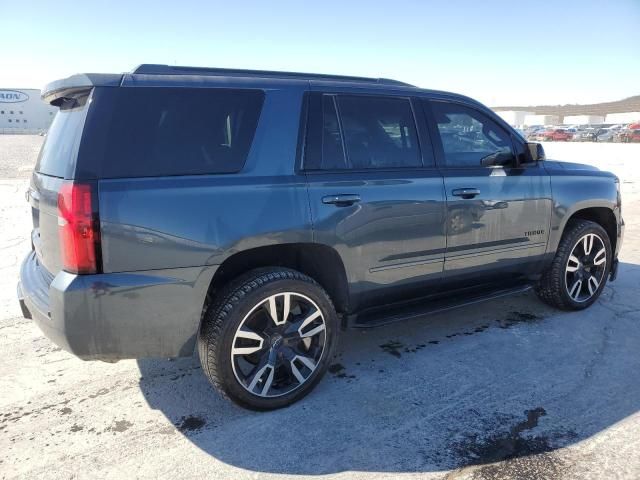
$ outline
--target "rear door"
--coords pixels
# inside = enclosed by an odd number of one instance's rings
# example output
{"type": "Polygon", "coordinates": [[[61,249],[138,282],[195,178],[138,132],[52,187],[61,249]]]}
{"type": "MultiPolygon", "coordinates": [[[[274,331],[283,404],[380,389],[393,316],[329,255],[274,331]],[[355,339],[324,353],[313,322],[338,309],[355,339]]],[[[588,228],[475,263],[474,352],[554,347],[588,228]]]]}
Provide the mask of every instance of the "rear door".
{"type": "Polygon", "coordinates": [[[323,91],[310,94],[307,136],[303,167],[307,177],[315,241],[332,246],[338,251],[345,265],[351,290],[352,309],[414,296],[432,294],[442,273],[445,243],[444,220],[445,214],[442,178],[434,165],[431,145],[427,136],[418,134],[426,128],[418,128],[424,117],[415,114],[415,105],[409,97],[376,95],[357,95],[349,92],[323,91]]]}
{"type": "Polygon", "coordinates": [[[445,281],[476,284],[480,280],[491,281],[536,272],[546,248],[552,205],[549,176],[539,163],[528,164],[512,161],[504,166],[482,166],[482,159],[499,152],[524,161],[524,143],[485,112],[474,105],[456,101],[434,100],[424,102],[436,142],[437,162],[443,174],[447,202],[446,215],[447,244],[443,277],[445,281]]]}
{"type": "Polygon", "coordinates": [[[58,194],[64,180],[73,178],[82,133],[88,107],[89,90],[83,93],[76,93],[77,98],[71,98],[61,103],[60,108],[49,129],[37,161],[27,194],[31,207],[33,224],[32,242],[39,263],[50,276],[54,276],[62,269],[62,260],[58,221],[58,194]]]}

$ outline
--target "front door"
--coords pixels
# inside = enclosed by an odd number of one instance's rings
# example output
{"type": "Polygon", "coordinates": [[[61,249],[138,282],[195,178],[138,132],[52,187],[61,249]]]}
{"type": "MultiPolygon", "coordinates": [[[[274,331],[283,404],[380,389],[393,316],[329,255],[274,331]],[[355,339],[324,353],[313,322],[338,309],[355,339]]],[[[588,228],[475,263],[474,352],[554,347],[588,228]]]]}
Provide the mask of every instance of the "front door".
{"type": "Polygon", "coordinates": [[[446,215],[447,242],[443,279],[461,284],[476,283],[536,273],[546,249],[552,205],[549,177],[540,163],[520,164],[525,143],[514,136],[488,114],[471,105],[444,101],[429,101],[433,129],[437,138],[438,164],[443,175],[447,202],[446,215]],[[504,165],[485,166],[490,157],[512,158],[504,165]]]}
{"type": "Polygon", "coordinates": [[[426,295],[434,291],[442,274],[445,246],[445,200],[441,175],[434,166],[431,146],[425,138],[419,138],[416,120],[424,122],[424,118],[416,116],[411,100],[404,97],[318,93],[311,94],[304,167],[307,177],[315,241],[335,248],[343,260],[349,282],[351,305],[353,310],[417,295],[426,295]]]}

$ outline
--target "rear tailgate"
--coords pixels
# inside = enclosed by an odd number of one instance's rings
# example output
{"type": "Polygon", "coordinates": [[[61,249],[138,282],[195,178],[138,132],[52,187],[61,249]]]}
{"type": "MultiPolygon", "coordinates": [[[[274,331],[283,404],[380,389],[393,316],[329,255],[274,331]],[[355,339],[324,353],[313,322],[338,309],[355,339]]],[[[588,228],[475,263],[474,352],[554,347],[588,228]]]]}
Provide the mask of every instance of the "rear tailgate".
{"type": "Polygon", "coordinates": [[[58,195],[64,180],[73,178],[85,118],[89,103],[87,100],[91,90],[87,90],[79,97],[58,102],[60,108],[48,132],[32,176],[28,192],[28,199],[31,205],[33,225],[32,242],[39,263],[52,278],[62,269],[62,258],[58,219],[58,195]]]}

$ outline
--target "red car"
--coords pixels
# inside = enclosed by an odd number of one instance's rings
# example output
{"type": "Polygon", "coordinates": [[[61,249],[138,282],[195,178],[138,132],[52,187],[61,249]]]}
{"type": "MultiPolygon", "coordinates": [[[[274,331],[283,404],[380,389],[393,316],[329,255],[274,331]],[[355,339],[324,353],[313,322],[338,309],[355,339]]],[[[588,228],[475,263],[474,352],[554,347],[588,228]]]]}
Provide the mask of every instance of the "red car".
{"type": "Polygon", "coordinates": [[[546,131],[542,134],[544,141],[566,141],[571,140],[573,136],[571,132],[570,132],[565,129],[551,129],[546,131]]]}
{"type": "Polygon", "coordinates": [[[631,129],[623,131],[619,134],[621,143],[622,142],[626,142],[624,143],[633,142],[640,142],[640,129],[631,129]]]}

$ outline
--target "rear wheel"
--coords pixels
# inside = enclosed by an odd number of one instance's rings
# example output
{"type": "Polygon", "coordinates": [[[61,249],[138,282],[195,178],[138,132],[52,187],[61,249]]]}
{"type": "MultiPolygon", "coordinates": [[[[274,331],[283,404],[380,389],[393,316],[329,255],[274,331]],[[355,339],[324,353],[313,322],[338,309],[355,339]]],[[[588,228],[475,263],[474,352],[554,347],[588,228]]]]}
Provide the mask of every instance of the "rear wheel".
{"type": "Polygon", "coordinates": [[[610,240],[605,230],[597,223],[585,220],[572,220],[567,226],[551,266],[543,275],[536,287],[536,292],[541,299],[553,306],[567,310],[578,310],[586,308],[596,301],[604,287],[610,270],[612,257],[610,240]]]}
{"type": "Polygon", "coordinates": [[[201,362],[206,376],[220,392],[242,406],[253,409],[266,410],[283,407],[297,401],[311,391],[325,372],[332,354],[336,338],[338,321],[334,308],[327,294],[313,279],[293,270],[276,268],[254,270],[232,282],[207,311],[200,330],[198,343],[201,362]]]}

